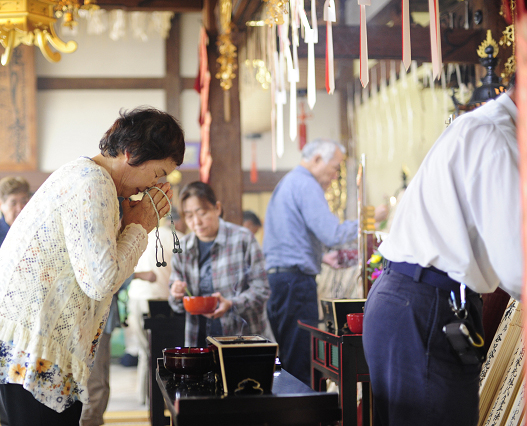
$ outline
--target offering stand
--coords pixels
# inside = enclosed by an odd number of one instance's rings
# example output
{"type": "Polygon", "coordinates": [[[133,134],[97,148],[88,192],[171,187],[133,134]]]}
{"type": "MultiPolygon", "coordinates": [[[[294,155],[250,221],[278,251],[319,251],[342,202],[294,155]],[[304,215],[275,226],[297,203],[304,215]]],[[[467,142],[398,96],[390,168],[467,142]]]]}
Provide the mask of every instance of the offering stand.
{"type": "Polygon", "coordinates": [[[151,426],[165,426],[169,424],[169,418],[164,415],[165,406],[161,392],[159,388],[156,384],[157,354],[161,354],[163,349],[169,347],[184,346],[184,338],[185,314],[175,314],[169,306],[167,301],[149,301],[150,311],[150,316],[144,316],[144,328],[147,332],[149,340],[150,351],[149,368],[149,402],[151,426]]]}
{"type": "Polygon", "coordinates": [[[330,379],[336,382],[339,388],[339,404],[342,410],[341,426],[354,426],[358,424],[357,415],[357,383],[362,383],[362,425],[367,426],[371,425],[370,404],[369,370],[364,355],[362,341],[362,335],[354,334],[347,334],[327,328],[323,323],[311,325],[298,320],[299,328],[306,330],[310,333],[311,341],[311,376],[312,388],[317,391],[322,391],[326,389],[325,379],[330,379]]]}
{"type": "Polygon", "coordinates": [[[217,390],[213,383],[207,387],[204,383],[195,391],[186,387],[184,391],[175,381],[172,373],[164,368],[163,359],[159,358],[157,362],[156,379],[171,416],[173,426],[199,426],[222,425],[236,426],[291,425],[336,425],[341,416],[341,411],[338,406],[338,395],[334,393],[316,392],[285,371],[280,369],[274,373],[273,385],[271,394],[226,396],[217,390]]]}

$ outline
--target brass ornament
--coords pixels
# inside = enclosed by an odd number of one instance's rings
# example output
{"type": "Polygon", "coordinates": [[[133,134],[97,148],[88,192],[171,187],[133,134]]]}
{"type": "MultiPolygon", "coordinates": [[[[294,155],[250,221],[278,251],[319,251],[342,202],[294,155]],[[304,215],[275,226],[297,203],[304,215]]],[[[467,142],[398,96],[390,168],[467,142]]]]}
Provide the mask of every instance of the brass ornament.
{"type": "MultiPolygon", "coordinates": [[[[516,0],[510,0],[510,12],[511,16],[512,24],[507,26],[503,32],[499,42],[500,46],[512,47],[512,53],[504,65],[504,70],[501,75],[502,79],[508,81],[513,73],[516,71],[515,44],[515,26],[516,4],[516,0]]],[[[499,13],[503,15],[503,10],[499,13]]]]}
{"type": "Polygon", "coordinates": [[[487,53],[485,51],[488,46],[492,46],[494,48],[493,55],[494,59],[496,57],[499,51],[499,47],[497,43],[493,38],[492,35],[491,30],[487,30],[487,37],[479,46],[477,50],[477,53],[480,58],[485,58],[487,57],[487,53]]]}
{"type": "Polygon", "coordinates": [[[287,14],[288,0],[262,0],[267,3],[266,12],[267,16],[264,21],[268,26],[276,25],[280,25],[284,24],[284,15],[287,14]]]}
{"type": "Polygon", "coordinates": [[[21,44],[38,46],[44,57],[51,62],[58,62],[61,57],[60,53],[73,53],[77,48],[77,42],[71,41],[66,43],[57,36],[54,28],[57,18],[64,18],[63,26],[72,28],[77,24],[75,20],[77,16],[79,8],[90,10],[98,8],[94,0],[86,0],[82,6],[77,0],[8,0],[0,2],[0,43],[5,49],[0,59],[1,64],[5,66],[10,62],[14,49],[21,44]],[[58,51],[52,51],[50,45],[58,51]]]}
{"type": "Polygon", "coordinates": [[[342,223],[345,219],[345,210],[347,202],[347,173],[346,162],[342,160],[340,171],[337,179],[333,180],[330,186],[326,191],[325,196],[330,208],[331,212],[337,215],[342,223]]]}

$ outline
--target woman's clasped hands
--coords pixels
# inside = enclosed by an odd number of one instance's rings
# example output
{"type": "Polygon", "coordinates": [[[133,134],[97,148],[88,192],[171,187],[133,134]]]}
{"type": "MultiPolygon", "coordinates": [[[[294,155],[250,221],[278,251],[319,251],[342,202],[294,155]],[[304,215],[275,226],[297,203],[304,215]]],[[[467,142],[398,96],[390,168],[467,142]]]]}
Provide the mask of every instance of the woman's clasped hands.
{"type": "Polygon", "coordinates": [[[144,195],[141,200],[132,201],[128,199],[123,200],[122,205],[123,212],[122,225],[123,230],[129,224],[134,223],[142,225],[149,234],[158,224],[158,219],[160,219],[169,213],[171,209],[171,205],[169,201],[172,197],[173,193],[169,182],[162,184],[160,183],[154,186],[161,189],[164,192],[154,189],[149,189],[149,195],[144,195]]]}

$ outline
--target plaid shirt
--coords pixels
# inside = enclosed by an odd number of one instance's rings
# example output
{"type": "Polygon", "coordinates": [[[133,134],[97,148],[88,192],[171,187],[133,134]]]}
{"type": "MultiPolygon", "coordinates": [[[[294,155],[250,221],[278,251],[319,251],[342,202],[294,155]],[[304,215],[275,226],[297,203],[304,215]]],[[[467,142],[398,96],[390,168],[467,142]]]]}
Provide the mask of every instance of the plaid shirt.
{"type": "MultiPolygon", "coordinates": [[[[267,317],[266,308],[266,303],[270,295],[270,289],[266,274],[263,254],[258,243],[250,231],[237,225],[224,221],[220,218],[218,234],[211,248],[212,274],[212,281],[214,292],[220,292],[223,297],[233,302],[232,308],[220,319],[224,335],[251,334],[259,334],[274,340],[267,317]]],[[[185,282],[193,295],[199,295],[199,249],[198,240],[196,234],[192,233],[182,238],[181,245],[184,253],[172,255],[172,271],[170,282],[180,280],[185,282]]],[[[199,326],[199,316],[186,313],[185,346],[196,346],[199,326]]],[[[175,312],[184,313],[182,299],[177,300],[170,296],[169,302],[175,312]]]]}

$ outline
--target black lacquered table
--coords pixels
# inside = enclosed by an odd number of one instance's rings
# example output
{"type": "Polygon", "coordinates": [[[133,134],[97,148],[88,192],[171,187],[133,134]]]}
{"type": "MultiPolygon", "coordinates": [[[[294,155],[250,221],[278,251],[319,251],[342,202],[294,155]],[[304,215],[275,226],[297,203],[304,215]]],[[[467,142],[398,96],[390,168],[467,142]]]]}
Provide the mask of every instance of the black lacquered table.
{"type": "Polygon", "coordinates": [[[156,379],[172,418],[172,424],[179,426],[203,426],[224,425],[235,426],[292,425],[336,425],[341,417],[337,393],[316,392],[285,371],[279,370],[275,372],[271,394],[224,396],[212,390],[197,390],[194,395],[189,391],[181,392],[181,386],[176,386],[172,373],[163,367],[163,358],[159,358],[156,379]]]}

